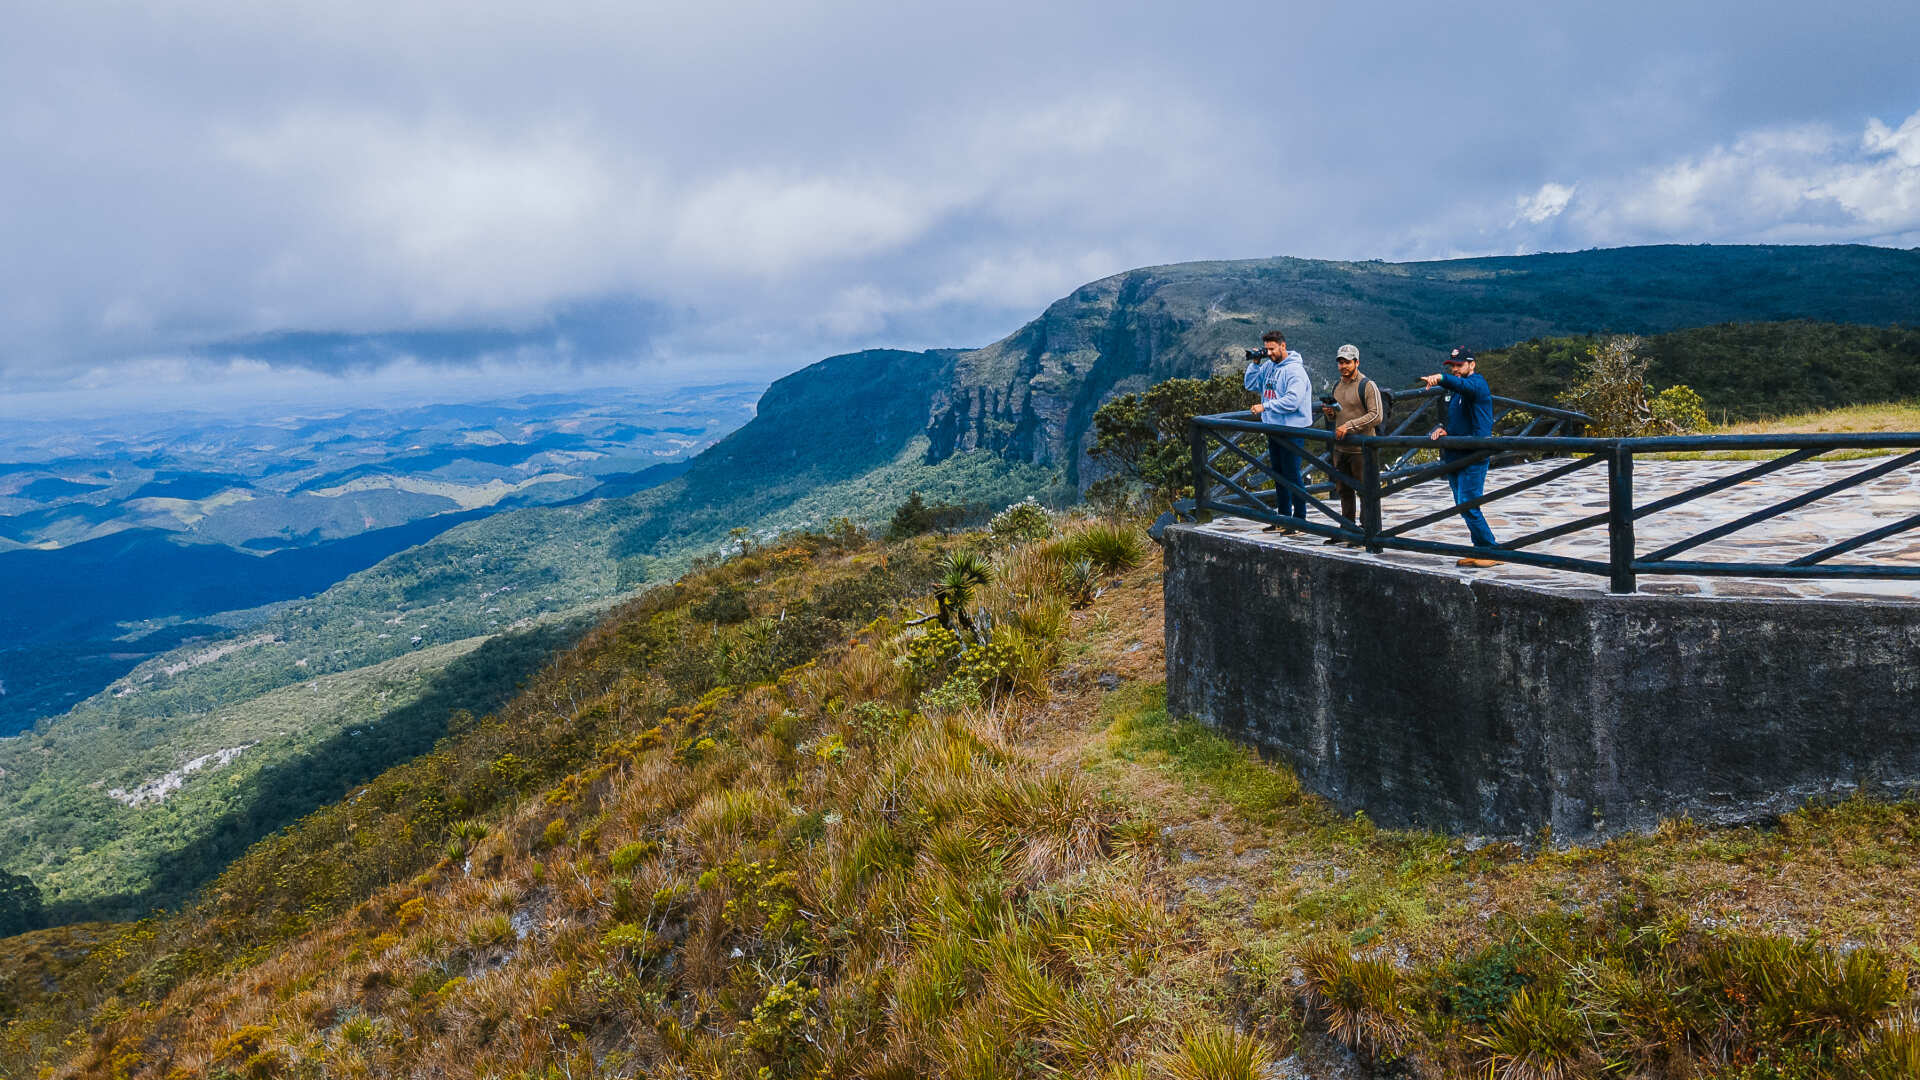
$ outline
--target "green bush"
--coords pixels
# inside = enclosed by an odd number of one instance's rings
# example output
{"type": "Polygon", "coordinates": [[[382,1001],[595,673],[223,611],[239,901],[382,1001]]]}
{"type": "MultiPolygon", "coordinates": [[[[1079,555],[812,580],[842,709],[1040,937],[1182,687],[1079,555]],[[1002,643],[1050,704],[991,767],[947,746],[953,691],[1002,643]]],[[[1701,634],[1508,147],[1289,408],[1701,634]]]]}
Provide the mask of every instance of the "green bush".
{"type": "Polygon", "coordinates": [[[820,992],[792,979],[769,987],[762,1001],[754,1007],[751,1017],[741,1022],[739,1029],[743,1052],[752,1055],[760,1064],[759,1075],[770,1079],[802,1074],[809,1059],[813,1056],[811,1030],[819,1021],[809,1013],[820,992]]]}
{"type": "Polygon", "coordinates": [[[610,857],[610,865],[613,872],[624,874],[659,850],[659,845],[653,841],[641,840],[623,845],[614,851],[610,857]]]}
{"type": "Polygon", "coordinates": [[[1011,543],[1045,539],[1053,534],[1052,522],[1046,511],[1031,497],[1007,507],[990,520],[989,529],[996,540],[1011,543]]]}
{"type": "Polygon", "coordinates": [[[977,520],[982,513],[982,508],[960,504],[928,504],[917,489],[894,511],[886,534],[889,541],[898,541],[931,532],[950,530],[958,527],[970,520],[977,520]]]}
{"type": "Polygon", "coordinates": [[[691,608],[691,613],[697,618],[710,623],[726,625],[736,624],[744,621],[751,616],[751,610],[743,593],[731,585],[721,585],[708,597],[691,608]]]}
{"type": "Polygon", "coordinates": [[[1662,390],[1650,404],[1650,412],[1655,423],[1666,427],[1674,434],[1698,433],[1709,425],[1704,402],[1699,394],[1686,385],[1675,385],[1662,390]]]}

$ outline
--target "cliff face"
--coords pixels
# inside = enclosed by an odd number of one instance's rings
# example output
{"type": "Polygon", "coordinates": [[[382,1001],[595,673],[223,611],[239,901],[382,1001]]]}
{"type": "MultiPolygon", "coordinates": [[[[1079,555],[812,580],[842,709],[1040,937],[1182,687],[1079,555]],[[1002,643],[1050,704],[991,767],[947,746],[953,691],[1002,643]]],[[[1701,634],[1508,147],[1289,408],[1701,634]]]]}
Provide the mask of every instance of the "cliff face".
{"type": "Polygon", "coordinates": [[[976,449],[1060,469],[1068,481],[1084,485],[1086,438],[1093,412],[1108,399],[1166,378],[1241,369],[1240,350],[1258,346],[1261,332],[1278,327],[1304,356],[1317,385],[1331,382],[1333,350],[1350,341],[1361,349],[1365,371],[1390,386],[1435,367],[1447,347],[1462,342],[1484,350],[1539,336],[1599,332],[1654,333],[1721,322],[1799,318],[1882,325],[1913,318],[1913,297],[1920,294],[1920,251],[1856,247],[1662,247],[1403,264],[1330,262],[1287,258],[1240,262],[1189,263],[1135,270],[1083,286],[1012,335],[986,348],[959,354],[928,402],[925,426],[931,462],[976,449]]]}

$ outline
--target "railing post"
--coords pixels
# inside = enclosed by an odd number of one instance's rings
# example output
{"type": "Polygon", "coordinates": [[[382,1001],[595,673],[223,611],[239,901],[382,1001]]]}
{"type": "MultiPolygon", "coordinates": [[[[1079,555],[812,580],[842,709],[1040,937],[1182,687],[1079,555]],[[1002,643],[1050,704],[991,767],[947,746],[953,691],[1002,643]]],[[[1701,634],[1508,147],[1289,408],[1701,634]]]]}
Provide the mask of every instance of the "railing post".
{"type": "Polygon", "coordinates": [[[1609,498],[1608,519],[1611,591],[1617,594],[1630,594],[1636,592],[1636,577],[1632,567],[1635,544],[1633,511],[1632,450],[1616,441],[1609,454],[1609,498]]]}
{"type": "Polygon", "coordinates": [[[1378,541],[1382,526],[1378,448],[1370,444],[1363,447],[1363,473],[1361,477],[1361,524],[1367,552],[1378,554],[1383,550],[1378,541]]]}
{"type": "Polygon", "coordinates": [[[1205,447],[1205,430],[1197,418],[1190,418],[1189,423],[1189,434],[1191,459],[1191,472],[1194,489],[1195,510],[1206,508],[1207,494],[1209,485],[1205,477],[1206,456],[1205,447]]]}

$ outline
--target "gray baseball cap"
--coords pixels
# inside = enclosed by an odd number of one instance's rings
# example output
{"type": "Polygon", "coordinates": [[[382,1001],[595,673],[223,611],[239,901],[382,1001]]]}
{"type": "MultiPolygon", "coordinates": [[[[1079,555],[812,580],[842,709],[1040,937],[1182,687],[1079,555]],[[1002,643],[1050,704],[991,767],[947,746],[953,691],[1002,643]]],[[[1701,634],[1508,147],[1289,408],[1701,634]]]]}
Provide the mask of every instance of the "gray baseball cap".
{"type": "Polygon", "coordinates": [[[1356,346],[1349,344],[1343,344],[1337,351],[1336,355],[1338,359],[1351,359],[1357,361],[1359,358],[1359,351],[1356,346]]]}

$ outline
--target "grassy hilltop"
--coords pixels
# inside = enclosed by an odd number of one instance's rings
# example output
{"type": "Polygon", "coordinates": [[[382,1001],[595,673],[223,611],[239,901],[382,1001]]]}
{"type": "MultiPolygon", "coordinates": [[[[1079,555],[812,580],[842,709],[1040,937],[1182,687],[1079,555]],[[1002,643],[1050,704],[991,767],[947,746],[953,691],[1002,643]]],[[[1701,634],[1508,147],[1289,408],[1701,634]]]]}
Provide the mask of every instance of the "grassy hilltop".
{"type": "Polygon", "coordinates": [[[1920,1060],[1914,894],[1920,805],[1853,802],[1798,811],[1765,828],[1705,829],[1683,820],[1596,848],[1555,851],[1380,828],[1304,794],[1292,774],[1164,710],[1158,554],[1128,527],[1086,521],[1065,537],[1024,541],[975,535],[880,545],[851,531],[783,536],[620,607],[501,710],[251,850],[179,916],[26,934],[1,945],[0,1070],[57,1077],[287,1076],[1160,1077],[1248,1080],[1260,1076],[1879,1078],[1910,1075],[1920,1060]],[[993,622],[992,646],[957,658],[953,633],[920,618],[954,550],[982,551],[990,568],[971,599],[993,622]]]}

